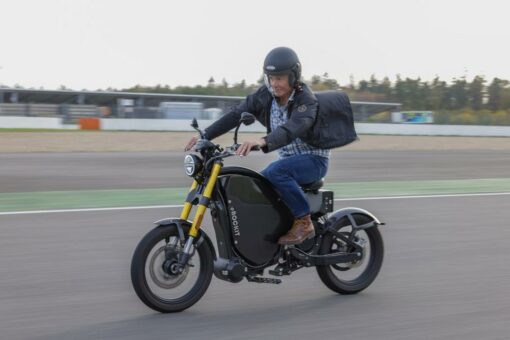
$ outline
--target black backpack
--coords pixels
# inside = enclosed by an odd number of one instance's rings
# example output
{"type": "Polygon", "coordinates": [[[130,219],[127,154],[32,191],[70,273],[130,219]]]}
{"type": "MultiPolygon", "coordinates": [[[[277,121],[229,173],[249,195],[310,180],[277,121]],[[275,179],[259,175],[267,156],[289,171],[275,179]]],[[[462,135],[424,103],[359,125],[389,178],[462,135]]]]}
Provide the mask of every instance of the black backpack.
{"type": "Polygon", "coordinates": [[[312,144],[317,147],[329,149],[346,145],[358,139],[355,129],[352,109],[349,97],[344,92],[338,91],[322,91],[315,93],[318,103],[318,114],[313,129],[314,136],[319,136],[319,140],[312,144]]]}

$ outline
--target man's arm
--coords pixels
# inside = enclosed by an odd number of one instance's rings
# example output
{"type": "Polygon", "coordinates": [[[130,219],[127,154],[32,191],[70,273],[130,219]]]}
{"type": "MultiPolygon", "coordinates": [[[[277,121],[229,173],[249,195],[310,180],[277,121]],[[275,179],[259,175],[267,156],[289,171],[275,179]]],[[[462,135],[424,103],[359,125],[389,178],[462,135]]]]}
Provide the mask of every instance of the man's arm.
{"type": "Polygon", "coordinates": [[[318,109],[318,104],[316,100],[312,100],[305,104],[301,104],[293,107],[290,119],[284,124],[280,126],[266,136],[267,145],[261,148],[265,152],[270,152],[290,143],[295,139],[306,135],[315,122],[318,109]]]}
{"type": "Polygon", "coordinates": [[[241,103],[231,108],[230,112],[226,114],[205,129],[205,133],[206,139],[211,140],[229,131],[238,125],[240,119],[243,112],[249,112],[256,115],[260,110],[256,99],[264,89],[261,86],[256,92],[252,94],[247,96],[241,103]]]}

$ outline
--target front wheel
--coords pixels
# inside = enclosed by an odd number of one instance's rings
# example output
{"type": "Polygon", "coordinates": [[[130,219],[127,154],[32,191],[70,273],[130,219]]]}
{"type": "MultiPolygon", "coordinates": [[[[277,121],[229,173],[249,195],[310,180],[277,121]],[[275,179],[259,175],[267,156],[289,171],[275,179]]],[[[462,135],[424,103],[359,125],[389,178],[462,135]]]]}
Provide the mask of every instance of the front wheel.
{"type": "Polygon", "coordinates": [[[131,265],[131,278],[134,289],[139,298],[149,307],[162,313],[179,312],[192,306],[204,295],[211,281],[213,270],[213,262],[214,258],[213,251],[208,242],[202,242],[199,247],[195,249],[186,267],[179,273],[174,270],[180,253],[184,247],[180,240],[178,230],[174,225],[154,228],[140,241],[134,253],[131,265]]]}
{"type": "MultiPolygon", "coordinates": [[[[374,281],[378,274],[382,265],[384,253],[384,249],[382,237],[377,227],[372,227],[364,230],[354,231],[350,225],[345,225],[336,230],[346,236],[352,236],[356,243],[364,248],[361,260],[355,262],[321,266],[316,267],[319,276],[321,280],[327,287],[336,292],[342,294],[355,294],[365,289],[374,281]]],[[[335,238],[331,233],[324,238],[320,253],[327,254],[341,251],[346,252],[353,251],[353,247],[348,245],[339,238],[335,238]]]]}

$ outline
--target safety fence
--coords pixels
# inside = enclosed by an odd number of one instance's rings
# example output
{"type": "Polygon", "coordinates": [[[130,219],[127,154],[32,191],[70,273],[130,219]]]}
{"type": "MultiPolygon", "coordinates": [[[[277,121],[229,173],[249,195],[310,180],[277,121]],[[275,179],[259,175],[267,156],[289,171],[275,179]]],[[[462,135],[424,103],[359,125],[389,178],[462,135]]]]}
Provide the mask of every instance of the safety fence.
{"type": "Polygon", "coordinates": [[[2,117],[6,116],[27,117],[50,117],[63,119],[67,123],[77,123],[78,119],[84,117],[100,117],[100,109],[95,105],[81,105],[62,103],[64,104],[44,104],[22,103],[12,103],[6,104],[4,103],[0,105],[0,116],[2,117]]]}
{"type": "MultiPolygon", "coordinates": [[[[42,117],[0,116],[0,128],[51,129],[73,129],[119,131],[193,131],[189,119],[127,119],[90,117],[78,119],[77,124],[68,124],[64,118],[42,117]]],[[[510,137],[510,126],[491,126],[457,125],[415,124],[388,124],[366,123],[355,123],[358,134],[395,135],[449,136],[477,136],[510,137]]],[[[264,132],[265,128],[257,122],[253,125],[241,127],[243,131],[252,132],[264,132]]],[[[200,127],[208,127],[214,120],[198,120],[200,127]]]]}

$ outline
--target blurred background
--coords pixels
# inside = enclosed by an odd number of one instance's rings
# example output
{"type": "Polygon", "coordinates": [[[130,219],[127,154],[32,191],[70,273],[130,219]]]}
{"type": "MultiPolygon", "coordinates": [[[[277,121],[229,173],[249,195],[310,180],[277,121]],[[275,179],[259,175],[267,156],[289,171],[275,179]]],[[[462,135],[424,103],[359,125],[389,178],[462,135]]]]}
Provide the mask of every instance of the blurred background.
{"type": "Polygon", "coordinates": [[[0,58],[0,116],[61,117],[66,127],[80,117],[123,118],[216,118],[262,84],[262,64],[265,54],[274,47],[283,45],[295,48],[302,62],[304,79],[315,90],[341,89],[349,94],[352,101],[379,103],[384,105],[355,104],[356,120],[362,122],[394,123],[415,122],[443,124],[510,125],[509,52],[504,43],[508,38],[505,3],[492,0],[481,5],[475,1],[400,1],[318,2],[264,1],[249,6],[235,1],[189,1],[176,4],[163,1],[149,1],[143,6],[136,2],[106,1],[64,1],[48,0],[4,3],[1,10],[2,52],[0,58]]]}
{"type": "MultiPolygon", "coordinates": [[[[467,1],[448,0],[276,1],[192,0],[186,1],[74,0],[0,0],[0,331],[1,339],[149,339],[164,338],[215,339],[307,339],[315,337],[369,339],[507,339],[510,332],[509,263],[510,215],[510,58],[508,19],[510,5],[501,0],[467,1]],[[194,135],[189,122],[196,117],[204,128],[262,85],[262,66],[265,55],[275,46],[293,47],[302,61],[304,81],[316,91],[342,90],[351,98],[359,141],[333,151],[325,187],[335,192],[335,210],[351,205],[369,210],[388,225],[381,230],[385,243],[385,260],[379,277],[367,290],[355,296],[337,296],[322,285],[313,269],[303,269],[277,286],[213,281],[206,295],[192,308],[177,315],[160,315],[148,310],[137,298],[130,284],[129,267],[134,247],[156,220],[178,215],[190,182],[183,170],[184,145],[194,135]]],[[[277,156],[251,152],[250,157],[228,159],[225,163],[261,170],[277,156]]],[[[241,128],[240,139],[265,135],[261,124],[241,128]]],[[[215,140],[223,146],[232,144],[232,132],[215,140]]],[[[214,236],[209,216],[204,221],[204,230],[214,236]]]]}

